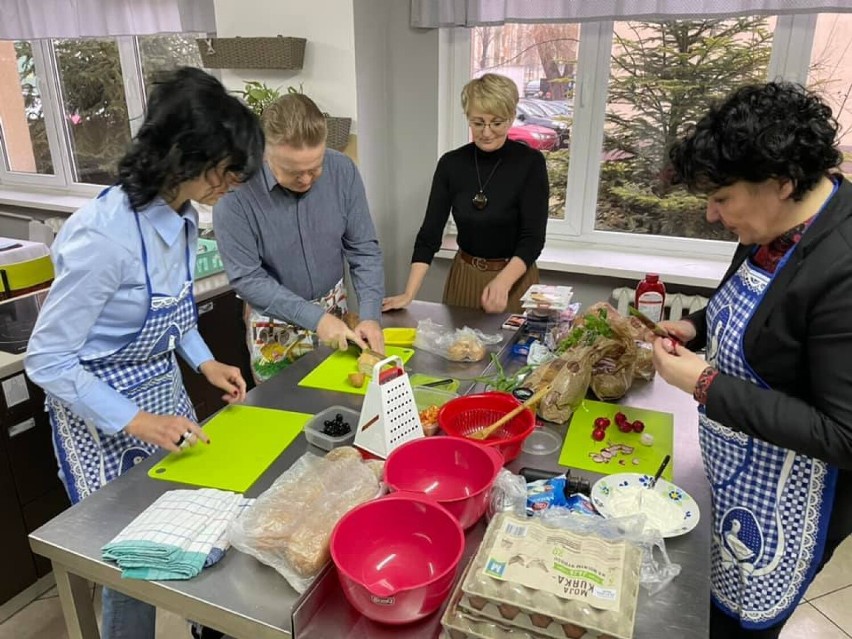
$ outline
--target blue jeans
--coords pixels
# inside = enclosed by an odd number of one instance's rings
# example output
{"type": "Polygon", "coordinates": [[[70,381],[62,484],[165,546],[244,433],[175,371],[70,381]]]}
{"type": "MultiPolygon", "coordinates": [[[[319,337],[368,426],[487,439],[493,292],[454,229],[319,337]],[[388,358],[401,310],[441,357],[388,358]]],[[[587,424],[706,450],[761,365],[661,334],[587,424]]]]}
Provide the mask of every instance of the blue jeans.
{"type": "Polygon", "coordinates": [[[101,639],[155,639],[156,608],[150,604],[137,600],[117,591],[104,587],[102,599],[103,606],[101,639]]]}

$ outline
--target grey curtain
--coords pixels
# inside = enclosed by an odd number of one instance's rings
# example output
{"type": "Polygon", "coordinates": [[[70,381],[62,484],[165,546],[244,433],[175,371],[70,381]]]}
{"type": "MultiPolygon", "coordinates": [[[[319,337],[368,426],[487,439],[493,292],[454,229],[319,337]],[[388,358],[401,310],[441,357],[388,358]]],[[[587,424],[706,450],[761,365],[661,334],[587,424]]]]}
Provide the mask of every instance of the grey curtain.
{"type": "Polygon", "coordinates": [[[466,27],[502,24],[506,22],[576,22],[615,19],[647,20],[684,19],[697,15],[708,16],[728,16],[770,14],[780,15],[798,13],[829,12],[852,12],[852,0],[411,0],[411,26],[417,28],[466,27]]]}
{"type": "Polygon", "coordinates": [[[185,32],[194,33],[215,33],[214,0],[1,0],[0,5],[0,40],[31,40],[49,38],[105,37],[131,35],[148,35],[185,32]]]}

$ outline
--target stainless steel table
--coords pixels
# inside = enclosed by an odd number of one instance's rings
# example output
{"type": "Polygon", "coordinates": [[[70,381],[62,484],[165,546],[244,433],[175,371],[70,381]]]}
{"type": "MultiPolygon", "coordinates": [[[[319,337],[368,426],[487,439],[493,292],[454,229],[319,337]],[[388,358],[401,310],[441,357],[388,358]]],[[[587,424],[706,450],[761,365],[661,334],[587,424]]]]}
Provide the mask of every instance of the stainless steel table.
{"type": "MultiPolygon", "coordinates": [[[[232,551],[218,564],[190,581],[154,582],[122,580],[118,568],[100,560],[100,548],[165,491],[184,486],[148,479],[146,472],[160,457],[154,456],[31,534],[32,549],[52,561],[70,639],[97,639],[99,635],[87,581],[96,582],[220,630],[239,639],[285,638],[294,635],[319,639],[392,636],[433,637],[440,622],[437,614],[412,627],[386,628],[362,618],[344,601],[331,570],[300,598],[274,570],[241,553],[232,551]]],[[[705,516],[694,532],[667,545],[673,559],[683,565],[683,573],[670,588],[642,606],[636,627],[636,638],[657,637],[671,631],[680,638],[707,636],[709,589],[709,533],[706,522],[709,511],[709,492],[702,474],[698,451],[694,405],[690,398],[658,381],[630,393],[629,404],[673,412],[676,417],[675,480],[695,498],[705,516]]],[[[327,350],[309,354],[271,380],[250,392],[247,402],[252,405],[314,413],[334,403],[359,409],[361,396],[299,388],[296,383],[327,355],[327,350]]],[[[489,332],[498,332],[502,317],[418,302],[406,310],[385,315],[385,325],[416,326],[417,320],[428,317],[439,323],[455,326],[467,324],[489,332]]],[[[419,350],[407,366],[415,372],[470,379],[484,372],[489,359],[473,364],[454,364],[419,350]]],[[[290,445],[247,493],[255,497],[309,448],[302,435],[290,445]]],[[[557,470],[556,457],[522,457],[513,464],[514,469],[526,465],[557,470]]],[[[482,525],[468,533],[468,553],[472,552],[482,533],[482,525]]],[[[506,358],[508,341],[489,349],[506,358]]]]}

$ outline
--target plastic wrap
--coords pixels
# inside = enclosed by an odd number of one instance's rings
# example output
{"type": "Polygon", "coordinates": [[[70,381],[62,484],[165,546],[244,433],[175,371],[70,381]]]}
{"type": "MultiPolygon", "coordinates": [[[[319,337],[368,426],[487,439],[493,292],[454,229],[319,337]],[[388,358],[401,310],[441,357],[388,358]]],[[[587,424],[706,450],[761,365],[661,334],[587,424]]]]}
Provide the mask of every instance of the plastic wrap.
{"type": "Polygon", "coordinates": [[[376,496],[380,491],[381,468],[362,461],[359,452],[349,446],[333,449],[325,458],[306,453],[276,480],[270,488],[257,498],[253,506],[231,525],[229,532],[231,545],[277,570],[297,592],[302,593],[329,560],[329,539],[335,524],[351,508],[376,496]]]}
{"type": "Polygon", "coordinates": [[[416,337],[413,347],[431,352],[451,361],[468,362],[474,362],[482,360],[486,354],[486,346],[502,342],[502,336],[498,334],[488,335],[466,326],[460,329],[448,329],[441,325],[433,322],[429,318],[418,322],[416,337]]]}
{"type": "Polygon", "coordinates": [[[665,541],[658,530],[647,528],[644,514],[620,518],[613,518],[583,523],[571,511],[557,508],[544,511],[541,516],[543,522],[553,527],[577,530],[602,531],[608,536],[616,537],[623,536],[642,551],[642,558],[640,568],[640,585],[653,595],[664,589],[681,571],[681,566],[671,562],[666,550],[665,541]],[[607,521],[605,525],[598,525],[602,521],[607,521]]]}
{"type": "Polygon", "coordinates": [[[523,517],[526,511],[527,483],[524,477],[515,474],[504,468],[499,473],[492,488],[490,500],[486,513],[488,521],[500,512],[510,512],[519,517],[523,517]]]}
{"type": "Polygon", "coordinates": [[[653,379],[656,371],[653,362],[653,344],[643,341],[636,341],[636,363],[634,371],[634,379],[640,379],[648,381],[653,379]]]}

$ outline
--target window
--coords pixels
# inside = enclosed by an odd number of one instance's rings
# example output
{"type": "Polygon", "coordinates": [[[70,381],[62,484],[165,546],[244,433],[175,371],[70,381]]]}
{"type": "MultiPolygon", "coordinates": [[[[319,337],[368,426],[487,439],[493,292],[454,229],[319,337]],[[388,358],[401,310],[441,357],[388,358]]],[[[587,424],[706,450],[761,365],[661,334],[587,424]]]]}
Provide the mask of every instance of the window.
{"type": "Polygon", "coordinates": [[[491,71],[513,78],[521,96],[513,137],[541,149],[546,157],[551,187],[549,236],[606,247],[640,247],[646,250],[710,256],[730,256],[732,235],[719,226],[708,224],[704,218],[705,200],[659,179],[667,159],[666,151],[715,97],[721,97],[742,84],[779,78],[808,83],[824,93],[837,113],[844,133],[841,142],[852,166],[852,15],[751,16],[646,22],[588,22],[581,24],[515,24],[447,30],[442,36],[442,55],[446,56],[442,129],[451,131],[453,139],[441,139],[441,152],[468,141],[467,132],[454,121],[461,86],[469,79],[491,71]],[[527,133],[541,132],[540,127],[556,134],[557,144],[544,143],[527,133]],[[811,70],[806,65],[813,41],[811,70]],[[463,68],[458,56],[464,56],[467,66],[463,68]]]}
{"type": "Polygon", "coordinates": [[[807,81],[808,87],[822,93],[831,107],[840,125],[840,147],[845,159],[841,169],[847,177],[852,177],[852,14],[820,14],[817,19],[807,81]]]}
{"type": "Polygon", "coordinates": [[[594,229],[598,230],[733,241],[736,237],[719,224],[711,225],[704,218],[705,199],[691,195],[684,189],[663,187],[659,178],[667,163],[667,149],[685,133],[686,126],[701,116],[712,98],[722,97],[743,84],[766,81],[772,43],[772,24],[767,17],[745,17],[727,20],[676,21],[653,23],[618,22],[614,26],[599,183],[594,229]]]}
{"type": "Polygon", "coordinates": [[[114,39],[87,39],[83,40],[53,40],[53,50],[57,65],[62,111],[63,128],[70,146],[73,182],[103,185],[113,183],[117,176],[117,163],[130,141],[130,126],[118,45],[114,39]]]}
{"type": "Polygon", "coordinates": [[[13,42],[0,42],[0,114],[0,140],[2,144],[6,170],[30,174],[53,175],[53,165],[47,139],[42,99],[39,90],[39,80],[30,43],[21,41],[13,42]]]}
{"type": "Polygon", "coordinates": [[[200,59],[192,33],[160,36],[72,39],[31,42],[0,42],[0,184],[53,188],[87,195],[116,180],[117,164],[142,119],[146,89],[158,74],[178,66],[200,66],[200,59]]]}
{"type": "Polygon", "coordinates": [[[202,64],[194,36],[183,34],[173,34],[162,36],[145,36],[137,38],[144,83],[146,90],[159,74],[181,66],[201,67],[202,64]]]}

